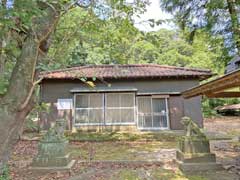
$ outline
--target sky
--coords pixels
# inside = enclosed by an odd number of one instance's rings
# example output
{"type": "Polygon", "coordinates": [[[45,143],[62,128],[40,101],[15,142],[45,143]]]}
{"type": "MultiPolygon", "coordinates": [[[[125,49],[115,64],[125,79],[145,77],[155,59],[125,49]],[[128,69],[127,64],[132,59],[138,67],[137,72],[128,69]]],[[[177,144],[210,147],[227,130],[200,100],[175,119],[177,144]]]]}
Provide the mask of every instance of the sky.
{"type": "Polygon", "coordinates": [[[171,19],[172,17],[171,15],[161,10],[159,0],[149,0],[151,4],[148,6],[147,7],[147,11],[143,14],[140,15],[140,17],[139,19],[136,15],[134,18],[135,22],[135,28],[136,26],[139,30],[147,32],[152,31],[156,31],[162,28],[171,29],[175,28],[173,27],[175,26],[171,23],[172,24],[167,23],[159,25],[159,26],[152,27],[148,24],[150,23],[144,22],[150,19],[154,19],[157,20],[161,19],[162,20],[171,19]]]}

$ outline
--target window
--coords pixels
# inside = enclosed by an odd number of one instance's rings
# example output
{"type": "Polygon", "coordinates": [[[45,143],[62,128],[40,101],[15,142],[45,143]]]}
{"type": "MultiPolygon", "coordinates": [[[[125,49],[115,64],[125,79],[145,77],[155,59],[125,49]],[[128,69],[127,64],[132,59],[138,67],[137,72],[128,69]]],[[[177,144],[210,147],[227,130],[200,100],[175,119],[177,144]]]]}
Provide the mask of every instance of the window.
{"type": "Polygon", "coordinates": [[[58,99],[57,104],[57,109],[60,110],[65,110],[72,109],[72,99],[58,99]]]}
{"type": "Polygon", "coordinates": [[[75,100],[75,123],[77,124],[81,123],[82,124],[101,124],[104,122],[103,119],[103,112],[104,108],[103,103],[103,94],[79,94],[81,95],[76,95],[75,100]]]}
{"type": "Polygon", "coordinates": [[[143,97],[138,97],[138,124],[139,128],[146,129],[164,129],[168,128],[168,115],[167,102],[167,98],[154,98],[150,96],[147,96],[143,97]]]}
{"type": "Polygon", "coordinates": [[[105,95],[105,106],[106,112],[105,116],[106,124],[119,124],[130,123],[134,123],[135,101],[134,96],[135,98],[134,94],[126,93],[109,93],[105,95]]]}
{"type": "Polygon", "coordinates": [[[98,124],[125,124],[134,123],[135,115],[135,93],[105,93],[107,94],[102,93],[91,93],[87,94],[75,94],[75,124],[97,125],[98,124]]]}

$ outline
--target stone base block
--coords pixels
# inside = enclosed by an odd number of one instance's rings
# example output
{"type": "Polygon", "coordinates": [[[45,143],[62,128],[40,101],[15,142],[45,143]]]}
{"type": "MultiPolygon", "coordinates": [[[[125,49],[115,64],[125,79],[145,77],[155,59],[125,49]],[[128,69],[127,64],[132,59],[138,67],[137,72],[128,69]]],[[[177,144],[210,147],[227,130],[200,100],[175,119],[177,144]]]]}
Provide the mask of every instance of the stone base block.
{"type": "Polygon", "coordinates": [[[68,154],[66,155],[61,157],[57,157],[51,156],[50,157],[46,156],[38,156],[35,158],[34,159],[32,165],[34,167],[61,167],[68,166],[68,165],[70,161],[70,154],[68,154]]]}
{"type": "Polygon", "coordinates": [[[181,152],[188,153],[193,153],[191,154],[200,153],[210,153],[210,151],[209,140],[205,139],[201,139],[200,137],[200,139],[191,137],[185,137],[181,139],[178,142],[178,146],[181,152]]]}
{"type": "Polygon", "coordinates": [[[51,166],[47,167],[39,166],[32,166],[28,169],[35,170],[40,170],[47,171],[51,171],[60,170],[58,171],[62,170],[65,171],[63,170],[67,170],[69,171],[75,163],[76,161],[77,160],[72,160],[65,166],[51,166]]]}
{"type": "Polygon", "coordinates": [[[177,150],[176,155],[177,160],[181,161],[185,163],[194,163],[205,162],[203,163],[212,162],[216,162],[216,158],[215,154],[211,153],[193,153],[195,154],[189,153],[184,153],[180,151],[178,151],[177,150]]]}
{"type": "Polygon", "coordinates": [[[179,161],[178,160],[178,165],[180,170],[183,172],[187,173],[188,172],[193,172],[206,171],[210,171],[223,170],[223,168],[221,164],[214,162],[208,162],[192,163],[186,163],[179,161]]]}

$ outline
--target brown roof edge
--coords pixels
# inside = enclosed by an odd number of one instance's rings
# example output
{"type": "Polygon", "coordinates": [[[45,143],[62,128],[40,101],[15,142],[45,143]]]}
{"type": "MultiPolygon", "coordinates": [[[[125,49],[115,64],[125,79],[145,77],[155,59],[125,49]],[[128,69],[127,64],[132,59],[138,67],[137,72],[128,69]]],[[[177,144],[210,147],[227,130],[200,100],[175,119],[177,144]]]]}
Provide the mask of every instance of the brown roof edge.
{"type": "Polygon", "coordinates": [[[127,65],[92,65],[75,67],[69,68],[50,71],[41,72],[40,77],[47,79],[77,79],[81,77],[88,77],[86,78],[94,77],[108,79],[136,79],[145,78],[149,79],[154,78],[169,78],[173,77],[192,78],[197,78],[201,80],[207,79],[213,75],[210,70],[198,69],[197,68],[179,67],[163,65],[153,64],[129,64],[127,65]]]}
{"type": "Polygon", "coordinates": [[[183,97],[185,98],[189,98],[201,95],[206,95],[209,93],[213,93],[217,91],[222,90],[236,86],[237,88],[240,84],[240,69],[238,69],[234,71],[217,78],[205,83],[194,87],[182,92],[183,97]]]}
{"type": "MultiPolygon", "coordinates": [[[[186,79],[191,80],[198,79],[199,81],[203,81],[213,76],[211,75],[204,75],[206,76],[198,75],[192,75],[190,76],[168,76],[148,77],[144,76],[138,77],[124,77],[118,78],[114,77],[110,78],[97,78],[95,79],[100,81],[117,80],[159,80],[159,79],[163,80],[167,80],[171,79],[176,80],[184,80],[186,79]]],[[[54,78],[42,77],[40,76],[41,80],[42,78],[41,82],[45,80],[80,80],[80,78],[54,78]]],[[[92,78],[90,77],[86,77],[88,80],[92,78]]]]}
{"type": "Polygon", "coordinates": [[[40,74],[46,74],[56,72],[64,72],[74,70],[90,68],[97,68],[114,67],[149,67],[149,66],[165,68],[176,69],[184,70],[189,71],[194,71],[210,73],[213,75],[211,72],[211,70],[207,69],[195,68],[185,67],[171,66],[167,65],[151,64],[111,64],[107,65],[88,65],[72,67],[60,69],[55,70],[45,71],[40,72],[40,74]]]}

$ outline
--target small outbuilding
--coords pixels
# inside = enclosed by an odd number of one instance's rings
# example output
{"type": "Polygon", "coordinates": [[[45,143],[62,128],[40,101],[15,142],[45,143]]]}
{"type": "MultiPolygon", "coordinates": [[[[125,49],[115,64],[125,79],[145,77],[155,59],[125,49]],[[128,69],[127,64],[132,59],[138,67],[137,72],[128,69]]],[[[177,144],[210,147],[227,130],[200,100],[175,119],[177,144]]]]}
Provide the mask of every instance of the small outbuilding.
{"type": "Polygon", "coordinates": [[[212,76],[211,71],[199,69],[178,67],[150,64],[140,64],[138,65],[93,65],[76,67],[46,72],[41,72],[42,81],[40,85],[40,101],[49,105],[49,110],[40,114],[40,123],[41,129],[48,129],[57,118],[64,117],[68,123],[67,129],[77,128],[82,129],[88,129],[109,128],[113,130],[177,130],[184,129],[180,121],[183,116],[188,116],[195,120],[201,128],[203,125],[203,119],[201,111],[201,95],[190,99],[183,99],[182,92],[199,85],[199,82],[212,76]]]}
{"type": "Polygon", "coordinates": [[[218,113],[224,115],[240,115],[240,104],[231,104],[229,105],[225,105],[216,107],[215,109],[217,112],[218,113]]]}

